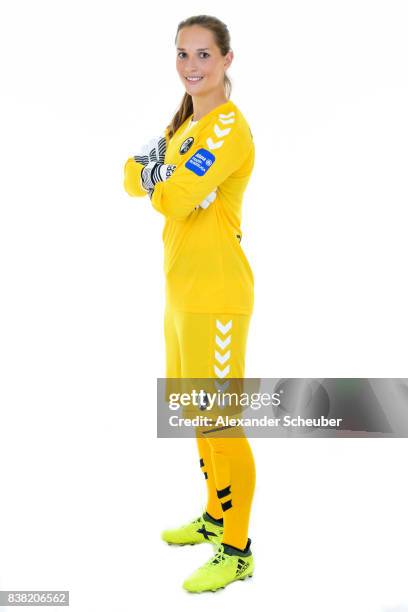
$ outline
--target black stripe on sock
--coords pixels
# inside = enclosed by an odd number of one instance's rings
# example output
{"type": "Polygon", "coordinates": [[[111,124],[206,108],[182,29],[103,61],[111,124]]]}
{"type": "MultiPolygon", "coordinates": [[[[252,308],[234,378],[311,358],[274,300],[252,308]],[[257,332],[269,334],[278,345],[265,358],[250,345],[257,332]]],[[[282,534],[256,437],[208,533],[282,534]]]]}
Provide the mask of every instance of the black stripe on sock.
{"type": "Polygon", "coordinates": [[[217,497],[220,499],[230,494],[231,494],[230,487],[232,485],[228,485],[227,487],[221,490],[218,490],[217,488],[217,497]]]}
{"type": "Polygon", "coordinates": [[[231,508],[232,506],[232,501],[230,500],[227,501],[221,504],[223,512],[231,508]]]}

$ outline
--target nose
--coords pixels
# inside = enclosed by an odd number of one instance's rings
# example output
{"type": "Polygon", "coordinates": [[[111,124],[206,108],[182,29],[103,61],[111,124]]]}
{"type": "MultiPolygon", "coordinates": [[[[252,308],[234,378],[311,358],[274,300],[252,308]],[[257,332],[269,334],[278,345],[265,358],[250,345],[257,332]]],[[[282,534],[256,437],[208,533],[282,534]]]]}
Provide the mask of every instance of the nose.
{"type": "Polygon", "coordinates": [[[197,68],[194,61],[189,61],[186,66],[186,70],[188,75],[194,75],[195,73],[199,73],[197,71],[197,68]]]}

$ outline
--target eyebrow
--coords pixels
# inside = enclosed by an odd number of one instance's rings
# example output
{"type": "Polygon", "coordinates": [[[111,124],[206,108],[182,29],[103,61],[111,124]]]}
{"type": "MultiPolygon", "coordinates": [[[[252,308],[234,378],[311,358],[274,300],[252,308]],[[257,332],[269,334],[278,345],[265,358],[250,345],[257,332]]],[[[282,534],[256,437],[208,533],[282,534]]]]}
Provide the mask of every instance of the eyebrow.
{"type": "MultiPolygon", "coordinates": [[[[209,50],[209,48],[201,48],[197,49],[197,51],[202,51],[209,50]]],[[[177,48],[177,50],[181,51],[185,51],[185,48],[177,48]]]]}

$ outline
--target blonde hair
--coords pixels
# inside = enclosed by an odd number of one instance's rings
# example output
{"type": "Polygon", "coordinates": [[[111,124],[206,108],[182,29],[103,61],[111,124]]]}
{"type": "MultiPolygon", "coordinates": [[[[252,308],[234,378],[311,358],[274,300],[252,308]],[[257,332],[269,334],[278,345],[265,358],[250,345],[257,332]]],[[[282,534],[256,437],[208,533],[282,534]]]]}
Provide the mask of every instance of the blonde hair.
{"type": "MultiPolygon", "coordinates": [[[[197,15],[188,18],[182,21],[178,25],[175,39],[175,43],[177,40],[177,35],[182,28],[194,25],[199,25],[212,31],[213,32],[215,41],[222,55],[225,56],[230,50],[230,34],[226,25],[216,17],[207,15],[197,15]]],[[[193,112],[193,106],[191,94],[185,92],[178,109],[167,127],[168,137],[171,138],[176,131],[193,112]]],[[[232,84],[228,76],[224,73],[224,84],[225,94],[229,100],[232,88],[232,84]]]]}

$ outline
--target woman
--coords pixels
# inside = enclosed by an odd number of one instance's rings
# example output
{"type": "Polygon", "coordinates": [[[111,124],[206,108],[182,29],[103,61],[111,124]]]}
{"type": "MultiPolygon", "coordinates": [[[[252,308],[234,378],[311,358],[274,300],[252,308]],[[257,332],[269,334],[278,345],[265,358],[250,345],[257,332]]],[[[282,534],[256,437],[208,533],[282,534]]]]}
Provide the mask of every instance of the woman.
{"type": "MultiPolygon", "coordinates": [[[[200,15],[188,18],[178,25],[175,42],[177,50],[176,68],[186,91],[179,109],[161,137],[152,141],[137,155],[128,159],[125,166],[124,188],[130,196],[149,195],[153,207],[166,217],[163,233],[166,286],[166,304],[164,322],[167,379],[203,377],[211,378],[217,390],[224,380],[244,378],[246,340],[254,302],[254,277],[241,246],[241,210],[243,195],[254,165],[255,150],[251,131],[242,113],[229,98],[231,84],[226,72],[233,59],[228,28],[213,16],[200,15]]],[[[207,506],[202,516],[176,529],[163,531],[162,538],[170,544],[194,544],[211,541],[217,545],[216,554],[184,581],[183,588],[193,592],[219,589],[233,581],[252,575],[254,566],[248,530],[250,512],[255,484],[255,465],[249,442],[242,431],[229,434],[223,427],[222,434],[195,430],[200,464],[207,486],[207,506]]]]}

